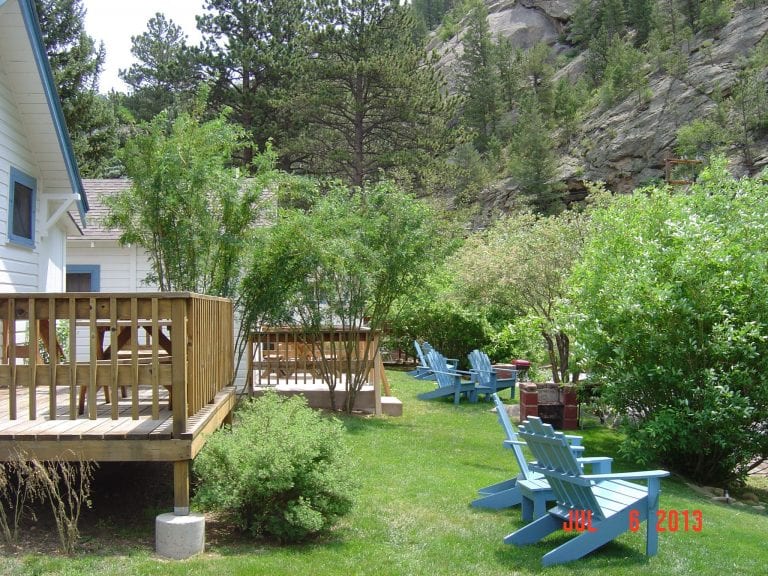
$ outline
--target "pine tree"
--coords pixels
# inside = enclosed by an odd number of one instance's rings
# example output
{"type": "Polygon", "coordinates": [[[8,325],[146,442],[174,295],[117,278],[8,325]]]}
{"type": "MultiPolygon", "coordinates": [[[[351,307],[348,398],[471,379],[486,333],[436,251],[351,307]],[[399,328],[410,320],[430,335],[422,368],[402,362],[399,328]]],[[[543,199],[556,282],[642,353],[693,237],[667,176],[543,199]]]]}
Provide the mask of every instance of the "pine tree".
{"type": "Polygon", "coordinates": [[[137,120],[150,120],[160,112],[191,98],[200,81],[199,64],[192,49],[186,43],[186,36],[180,27],[159,12],[148,21],[146,32],[131,38],[132,44],[131,53],[137,61],[126,70],[120,70],[119,75],[133,91],[124,103],[133,113],[137,120]]]}
{"type": "Polygon", "coordinates": [[[294,159],[293,167],[315,174],[340,177],[356,186],[379,177],[380,172],[396,166],[412,173],[419,173],[452,145],[448,123],[453,114],[453,100],[444,96],[444,82],[414,36],[415,22],[410,8],[388,0],[349,0],[342,4],[327,7],[318,16],[317,29],[312,41],[312,58],[305,59],[299,84],[292,100],[292,111],[297,121],[305,126],[305,130],[295,138],[289,151],[294,159]]]}
{"type": "Polygon", "coordinates": [[[517,129],[510,166],[511,175],[517,183],[522,194],[528,199],[538,212],[546,214],[555,214],[563,209],[563,189],[556,180],[557,174],[557,165],[552,138],[539,103],[534,95],[525,99],[517,125],[517,129]]]}
{"type": "Polygon", "coordinates": [[[246,0],[204,0],[205,14],[197,17],[198,28],[203,34],[205,48],[202,56],[205,70],[214,84],[210,102],[215,111],[231,108],[233,121],[243,127],[251,142],[240,154],[242,164],[249,167],[254,155],[254,145],[262,150],[270,139],[274,139],[277,149],[294,128],[290,110],[286,104],[286,97],[293,89],[298,62],[309,57],[305,48],[306,28],[310,19],[306,0],[268,0],[261,2],[246,0]]]}
{"type": "Polygon", "coordinates": [[[85,32],[84,25],[85,10],[81,0],[35,0],[44,43],[53,74],[68,130],[81,174],[87,177],[99,177],[113,156],[117,147],[116,121],[111,107],[104,96],[98,95],[98,78],[104,62],[105,54],[103,44],[97,48],[93,39],[85,32]]]}
{"type": "Polygon", "coordinates": [[[500,93],[500,98],[503,105],[508,109],[512,109],[517,101],[518,94],[521,88],[522,82],[522,52],[514,46],[508,37],[499,36],[495,46],[495,55],[494,59],[496,63],[500,93]]]}
{"type": "Polygon", "coordinates": [[[500,116],[499,103],[500,88],[495,59],[495,52],[487,19],[488,13],[483,2],[478,1],[473,6],[467,17],[466,31],[462,39],[463,51],[458,61],[457,83],[463,98],[463,114],[464,124],[473,132],[475,145],[481,152],[486,150],[490,139],[494,132],[500,116]]]}

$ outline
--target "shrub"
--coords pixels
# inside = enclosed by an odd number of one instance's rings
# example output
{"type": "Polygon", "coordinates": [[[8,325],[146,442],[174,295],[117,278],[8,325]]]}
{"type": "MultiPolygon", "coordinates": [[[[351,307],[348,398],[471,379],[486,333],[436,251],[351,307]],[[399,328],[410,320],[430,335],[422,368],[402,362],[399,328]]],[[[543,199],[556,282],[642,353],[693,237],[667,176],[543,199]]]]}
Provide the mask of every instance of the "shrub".
{"type": "Polygon", "coordinates": [[[258,399],[246,401],[236,414],[235,425],[216,431],[194,463],[194,470],[199,479],[195,502],[200,508],[224,513],[236,526],[257,538],[272,539],[283,542],[298,542],[324,533],[341,517],[350,511],[353,503],[354,469],[343,435],[343,427],[337,419],[326,417],[308,407],[302,397],[281,398],[275,393],[269,393],[258,399]]]}
{"type": "Polygon", "coordinates": [[[490,344],[486,350],[492,361],[503,363],[510,362],[515,359],[525,359],[530,361],[534,364],[542,365],[547,363],[547,356],[543,346],[539,322],[535,319],[525,316],[516,319],[506,325],[500,330],[492,335],[490,344]]]}
{"type": "Polygon", "coordinates": [[[765,228],[768,217],[768,183],[759,179],[732,180],[721,159],[714,161],[686,195],[672,195],[668,189],[651,189],[623,197],[593,215],[593,226],[581,260],[570,280],[578,339],[593,377],[603,383],[602,397],[620,414],[627,416],[628,436],[624,449],[639,462],[657,461],[700,482],[722,484],[743,479],[753,459],[768,455],[768,388],[765,384],[768,362],[768,239],[765,228]]]}
{"type": "Polygon", "coordinates": [[[483,312],[463,307],[441,297],[430,300],[418,300],[411,302],[390,327],[393,334],[397,335],[400,346],[414,355],[413,340],[418,339],[426,340],[444,356],[458,359],[460,368],[464,369],[468,368],[467,354],[475,348],[483,348],[488,344],[490,335],[490,326],[483,312]]]}

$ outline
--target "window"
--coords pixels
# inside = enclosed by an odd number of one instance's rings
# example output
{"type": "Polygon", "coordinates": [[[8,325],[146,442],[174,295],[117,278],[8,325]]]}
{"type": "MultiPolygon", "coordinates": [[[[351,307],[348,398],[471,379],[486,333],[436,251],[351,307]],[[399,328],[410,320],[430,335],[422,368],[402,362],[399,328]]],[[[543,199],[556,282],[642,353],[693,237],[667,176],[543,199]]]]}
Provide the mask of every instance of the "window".
{"type": "Polygon", "coordinates": [[[27,246],[34,247],[35,243],[34,230],[36,198],[36,180],[15,168],[11,168],[10,175],[10,189],[9,193],[10,205],[9,209],[8,236],[11,242],[27,246]]]}
{"type": "Polygon", "coordinates": [[[96,265],[68,265],[66,276],[66,292],[96,292],[100,291],[100,266],[96,265]]]}

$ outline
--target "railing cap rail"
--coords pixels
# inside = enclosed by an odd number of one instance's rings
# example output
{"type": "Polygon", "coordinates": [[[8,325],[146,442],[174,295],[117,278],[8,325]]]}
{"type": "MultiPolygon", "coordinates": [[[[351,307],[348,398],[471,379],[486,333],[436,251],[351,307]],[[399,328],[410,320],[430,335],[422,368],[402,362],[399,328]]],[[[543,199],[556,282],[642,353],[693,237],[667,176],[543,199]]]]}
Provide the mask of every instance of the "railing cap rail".
{"type": "Polygon", "coordinates": [[[227,298],[207,295],[190,292],[0,292],[0,300],[4,300],[12,298],[33,298],[37,299],[60,298],[95,298],[100,299],[116,297],[117,298],[141,298],[146,299],[150,298],[173,299],[187,299],[221,301],[226,302],[231,300],[227,298]]]}

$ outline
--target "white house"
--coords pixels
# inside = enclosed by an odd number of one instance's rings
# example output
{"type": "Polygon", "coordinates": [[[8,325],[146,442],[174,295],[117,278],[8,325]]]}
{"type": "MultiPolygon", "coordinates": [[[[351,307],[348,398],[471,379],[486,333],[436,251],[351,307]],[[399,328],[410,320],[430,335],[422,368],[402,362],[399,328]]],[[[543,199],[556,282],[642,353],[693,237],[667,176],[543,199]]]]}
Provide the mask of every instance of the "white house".
{"type": "Polygon", "coordinates": [[[0,292],[28,292],[61,291],[65,290],[66,236],[82,234],[89,203],[84,192],[39,28],[33,0],[0,0],[0,292]],[[76,216],[75,220],[68,212],[72,209],[76,216]]]}
{"type": "MultiPolygon", "coordinates": [[[[149,258],[143,249],[135,245],[129,246],[121,246],[118,241],[122,231],[106,227],[104,223],[108,210],[106,199],[127,190],[132,183],[126,179],[84,179],[83,183],[90,205],[87,217],[87,227],[82,234],[70,234],[67,239],[67,291],[122,292],[141,292],[158,291],[158,286],[145,281],[152,270],[149,258]]],[[[76,216],[73,210],[72,217],[76,216]]]]}

